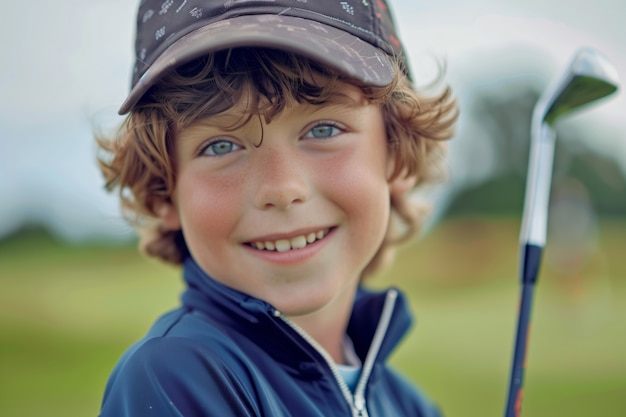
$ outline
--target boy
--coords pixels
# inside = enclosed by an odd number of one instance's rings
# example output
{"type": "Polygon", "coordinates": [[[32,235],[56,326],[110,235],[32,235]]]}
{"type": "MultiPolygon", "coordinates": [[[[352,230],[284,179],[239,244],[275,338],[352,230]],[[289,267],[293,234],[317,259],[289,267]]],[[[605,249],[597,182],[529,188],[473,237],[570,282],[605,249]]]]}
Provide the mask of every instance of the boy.
{"type": "Polygon", "coordinates": [[[181,307],[160,317],[146,336],[126,352],[111,375],[105,393],[100,416],[274,416],[439,416],[435,406],[383,363],[411,324],[404,297],[395,289],[379,294],[365,290],[359,283],[388,257],[393,244],[417,231],[420,215],[410,204],[406,193],[436,174],[442,140],[449,138],[457,109],[448,89],[434,98],[413,91],[387,6],[383,0],[165,1],[144,0],[139,7],[136,45],[137,61],[130,94],[119,113],[130,113],[114,141],[99,140],[99,145],[111,154],[100,161],[109,189],[119,189],[125,208],[136,217],[143,252],[183,266],[185,285],[181,307]],[[393,232],[398,221],[404,233],[393,232]]]}

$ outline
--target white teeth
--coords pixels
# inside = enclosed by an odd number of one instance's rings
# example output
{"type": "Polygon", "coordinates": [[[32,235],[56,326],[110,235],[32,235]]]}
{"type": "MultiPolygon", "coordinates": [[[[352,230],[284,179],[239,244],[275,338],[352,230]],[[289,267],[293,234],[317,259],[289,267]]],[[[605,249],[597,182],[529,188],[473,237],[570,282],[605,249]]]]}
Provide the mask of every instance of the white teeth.
{"type": "Polygon", "coordinates": [[[306,247],[307,243],[305,236],[299,236],[294,238],[290,241],[292,250],[293,249],[302,249],[302,248],[306,247]]]}
{"type": "Polygon", "coordinates": [[[291,239],[281,239],[276,241],[252,242],[251,246],[252,246],[259,250],[263,250],[285,252],[294,249],[301,249],[312,243],[325,237],[328,233],[328,228],[317,232],[313,232],[306,235],[297,236],[291,239]]]}
{"type": "Polygon", "coordinates": [[[285,252],[290,250],[291,248],[290,241],[288,240],[279,240],[275,242],[275,244],[276,250],[279,252],[285,252]]]}

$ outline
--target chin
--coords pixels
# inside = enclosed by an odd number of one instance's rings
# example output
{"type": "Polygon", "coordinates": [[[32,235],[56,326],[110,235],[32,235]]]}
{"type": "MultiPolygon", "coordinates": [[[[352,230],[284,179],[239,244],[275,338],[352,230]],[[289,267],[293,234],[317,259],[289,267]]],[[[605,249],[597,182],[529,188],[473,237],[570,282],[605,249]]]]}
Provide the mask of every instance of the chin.
{"type": "Polygon", "coordinates": [[[287,302],[279,302],[273,304],[283,314],[290,317],[298,317],[307,316],[322,310],[332,302],[332,298],[325,300],[311,300],[309,296],[304,300],[299,300],[296,298],[291,299],[287,302]]]}
{"type": "Polygon", "coordinates": [[[274,298],[273,306],[283,314],[290,317],[304,317],[319,313],[323,314],[327,312],[333,314],[332,312],[345,311],[347,302],[351,306],[353,301],[344,290],[333,288],[326,291],[321,291],[318,287],[317,291],[310,289],[302,291],[288,293],[279,298],[274,298]]]}

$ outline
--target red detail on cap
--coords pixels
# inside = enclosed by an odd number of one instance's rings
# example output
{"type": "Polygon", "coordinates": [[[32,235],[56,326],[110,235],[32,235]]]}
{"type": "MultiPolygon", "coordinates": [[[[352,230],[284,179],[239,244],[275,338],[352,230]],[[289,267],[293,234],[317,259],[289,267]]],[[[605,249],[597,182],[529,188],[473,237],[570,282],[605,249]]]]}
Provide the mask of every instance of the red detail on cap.
{"type": "Polygon", "coordinates": [[[387,9],[387,7],[383,0],[376,0],[379,8],[382,10],[386,11],[387,9]]]}
{"type": "Polygon", "coordinates": [[[394,35],[390,35],[389,38],[389,39],[394,45],[394,46],[398,47],[400,46],[400,42],[394,35]]]}

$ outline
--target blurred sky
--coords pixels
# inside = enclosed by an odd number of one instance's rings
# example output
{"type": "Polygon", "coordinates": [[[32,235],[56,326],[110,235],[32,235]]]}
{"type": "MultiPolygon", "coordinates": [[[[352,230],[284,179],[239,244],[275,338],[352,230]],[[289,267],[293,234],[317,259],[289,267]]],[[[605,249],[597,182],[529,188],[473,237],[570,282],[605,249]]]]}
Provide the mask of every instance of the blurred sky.
{"type": "MultiPolygon", "coordinates": [[[[61,236],[75,241],[99,236],[116,239],[129,237],[132,233],[119,216],[117,199],[103,192],[102,180],[95,163],[95,149],[91,133],[95,125],[110,130],[120,122],[116,112],[127,91],[131,64],[135,14],[138,2],[125,0],[37,0],[27,3],[7,2],[0,17],[1,46],[0,99],[0,238],[9,234],[25,222],[43,222],[61,236]]],[[[477,91],[496,88],[510,79],[528,78],[544,85],[564,68],[579,47],[592,46],[604,53],[617,67],[621,80],[626,80],[626,31],[623,21],[626,11],[626,2],[619,0],[488,0],[455,0],[432,2],[417,0],[391,0],[401,35],[408,51],[415,79],[428,81],[434,73],[433,55],[447,61],[447,76],[463,106],[477,91]]],[[[590,133],[584,144],[592,150],[614,158],[626,172],[626,100],[622,92],[608,101],[567,122],[590,133]]],[[[451,151],[451,179],[445,195],[470,182],[480,181],[491,175],[493,162],[485,150],[480,122],[462,117],[459,124],[459,141],[454,141],[451,151]]]]}

